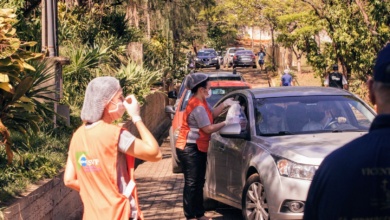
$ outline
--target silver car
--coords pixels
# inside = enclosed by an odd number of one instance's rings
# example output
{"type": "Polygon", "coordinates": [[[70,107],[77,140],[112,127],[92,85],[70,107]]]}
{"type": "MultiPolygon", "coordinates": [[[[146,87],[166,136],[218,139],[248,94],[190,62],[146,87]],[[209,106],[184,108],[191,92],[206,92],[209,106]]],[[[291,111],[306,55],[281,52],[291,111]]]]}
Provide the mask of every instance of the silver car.
{"type": "MultiPolygon", "coordinates": [[[[241,90],[232,92],[223,97],[217,104],[231,97],[240,102],[241,110],[240,123],[227,125],[218,132],[212,134],[208,154],[206,177],[204,192],[207,205],[213,204],[210,200],[220,202],[241,209],[244,219],[302,219],[308,190],[312,179],[318,167],[326,155],[350,141],[366,133],[376,113],[365,103],[352,93],[341,89],[318,87],[275,87],[241,90]]],[[[214,124],[226,120],[227,110],[214,119],[214,124]]]]}

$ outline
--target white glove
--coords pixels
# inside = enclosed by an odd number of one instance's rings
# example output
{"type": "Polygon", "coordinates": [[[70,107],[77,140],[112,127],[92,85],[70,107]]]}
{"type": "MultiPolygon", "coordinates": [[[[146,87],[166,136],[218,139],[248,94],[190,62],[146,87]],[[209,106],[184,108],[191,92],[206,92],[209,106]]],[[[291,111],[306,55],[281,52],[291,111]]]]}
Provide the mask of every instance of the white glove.
{"type": "Polygon", "coordinates": [[[225,107],[230,106],[234,104],[238,104],[240,102],[236,101],[233,101],[233,98],[229,98],[227,99],[223,102],[223,106],[225,107]]]}
{"type": "Polygon", "coordinates": [[[337,121],[339,124],[343,124],[347,122],[347,119],[344,117],[339,117],[338,116],[337,121]]]}
{"type": "Polygon", "coordinates": [[[127,112],[131,118],[133,123],[135,124],[137,122],[142,120],[140,116],[140,106],[135,96],[134,95],[130,95],[126,97],[124,102],[123,103],[127,111],[127,112]]]}

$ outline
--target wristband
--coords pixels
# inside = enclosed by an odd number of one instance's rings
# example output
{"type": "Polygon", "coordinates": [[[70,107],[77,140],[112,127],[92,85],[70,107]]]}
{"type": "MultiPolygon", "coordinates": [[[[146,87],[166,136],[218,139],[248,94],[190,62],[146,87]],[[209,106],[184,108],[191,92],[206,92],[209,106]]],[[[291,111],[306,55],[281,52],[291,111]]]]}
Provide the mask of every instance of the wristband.
{"type": "Polygon", "coordinates": [[[135,123],[142,120],[140,116],[134,116],[132,117],[132,121],[135,125],[135,123]]]}

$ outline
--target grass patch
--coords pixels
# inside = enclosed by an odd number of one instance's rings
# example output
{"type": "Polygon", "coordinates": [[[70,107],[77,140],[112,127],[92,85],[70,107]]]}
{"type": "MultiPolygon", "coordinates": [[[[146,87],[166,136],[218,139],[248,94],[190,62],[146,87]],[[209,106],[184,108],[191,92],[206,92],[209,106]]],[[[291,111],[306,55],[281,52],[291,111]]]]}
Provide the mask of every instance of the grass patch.
{"type": "Polygon", "coordinates": [[[62,127],[54,128],[52,126],[41,128],[41,132],[26,139],[26,137],[16,133],[11,134],[15,154],[13,163],[9,167],[7,164],[6,155],[4,147],[0,149],[0,210],[7,206],[13,199],[18,197],[24,192],[29,184],[35,183],[42,179],[52,178],[58,174],[61,169],[65,166],[69,142],[73,131],[69,128],[62,127]]]}

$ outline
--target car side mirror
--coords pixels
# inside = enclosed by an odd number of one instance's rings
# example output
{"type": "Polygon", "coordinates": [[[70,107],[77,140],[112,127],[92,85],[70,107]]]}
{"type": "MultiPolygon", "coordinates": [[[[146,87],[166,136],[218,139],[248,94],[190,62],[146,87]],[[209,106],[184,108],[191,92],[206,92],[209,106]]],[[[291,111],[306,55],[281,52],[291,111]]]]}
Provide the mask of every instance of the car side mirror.
{"type": "Polygon", "coordinates": [[[175,114],[176,110],[175,112],[175,107],[171,105],[167,105],[166,107],[165,105],[165,112],[169,114],[175,114]]]}
{"type": "Polygon", "coordinates": [[[168,94],[168,98],[177,99],[177,93],[174,89],[173,91],[169,91],[168,94]]]}
{"type": "Polygon", "coordinates": [[[172,121],[176,112],[175,109],[175,107],[171,105],[167,105],[166,107],[165,105],[165,111],[171,119],[172,121]]]}
{"type": "Polygon", "coordinates": [[[220,135],[225,138],[233,138],[250,140],[249,133],[250,132],[245,131],[241,132],[241,126],[239,123],[235,123],[233,124],[229,124],[223,127],[219,132],[220,135]]]}
{"type": "Polygon", "coordinates": [[[225,135],[229,135],[240,134],[241,130],[241,127],[239,123],[235,123],[233,124],[229,124],[220,129],[220,134],[223,135],[221,134],[225,135]]]}

